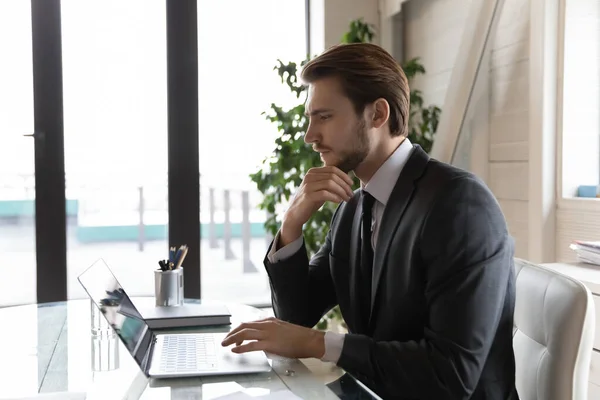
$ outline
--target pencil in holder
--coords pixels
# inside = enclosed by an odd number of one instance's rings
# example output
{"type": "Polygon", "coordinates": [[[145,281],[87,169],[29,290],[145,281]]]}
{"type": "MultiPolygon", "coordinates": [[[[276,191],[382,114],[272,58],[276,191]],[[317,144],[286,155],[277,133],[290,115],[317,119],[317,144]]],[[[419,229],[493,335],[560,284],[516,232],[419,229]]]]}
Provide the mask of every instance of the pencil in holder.
{"type": "Polygon", "coordinates": [[[156,306],[181,306],[184,302],[184,283],[183,268],[179,267],[171,270],[155,270],[155,302],[156,306]]]}

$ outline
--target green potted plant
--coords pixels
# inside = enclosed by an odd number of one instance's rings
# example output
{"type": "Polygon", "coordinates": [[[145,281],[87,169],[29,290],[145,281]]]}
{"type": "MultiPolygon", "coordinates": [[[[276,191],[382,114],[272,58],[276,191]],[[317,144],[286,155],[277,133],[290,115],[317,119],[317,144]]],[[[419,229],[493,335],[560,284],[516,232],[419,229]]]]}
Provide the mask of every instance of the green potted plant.
{"type": "MultiPolygon", "coordinates": [[[[284,63],[279,59],[275,69],[281,80],[299,100],[299,104],[287,110],[273,103],[268,112],[263,113],[268,120],[276,125],[280,134],[275,141],[273,153],[263,161],[261,168],[250,177],[264,197],[259,207],[267,212],[268,216],[265,225],[265,230],[273,236],[277,233],[281,222],[277,213],[278,205],[286,203],[301,183],[304,176],[310,168],[322,165],[319,154],[303,142],[303,137],[308,126],[308,121],[304,113],[305,109],[306,89],[299,81],[299,72],[308,59],[298,63],[294,62],[284,63]]],[[[409,139],[412,143],[419,144],[428,153],[431,149],[441,110],[436,106],[425,106],[421,91],[411,90],[411,110],[409,118],[409,139]]],[[[306,224],[303,230],[305,244],[309,258],[316,253],[324,241],[332,217],[337,204],[327,202],[306,224]]],[[[341,43],[371,42],[375,36],[374,27],[360,19],[350,22],[349,30],[342,38],[341,43]]],[[[345,323],[337,306],[317,323],[317,329],[327,329],[332,321],[340,325],[345,330],[345,323]]],[[[410,82],[414,76],[425,73],[425,69],[420,63],[419,58],[408,60],[402,67],[410,82]]],[[[354,189],[359,188],[359,180],[355,179],[354,189]]]]}

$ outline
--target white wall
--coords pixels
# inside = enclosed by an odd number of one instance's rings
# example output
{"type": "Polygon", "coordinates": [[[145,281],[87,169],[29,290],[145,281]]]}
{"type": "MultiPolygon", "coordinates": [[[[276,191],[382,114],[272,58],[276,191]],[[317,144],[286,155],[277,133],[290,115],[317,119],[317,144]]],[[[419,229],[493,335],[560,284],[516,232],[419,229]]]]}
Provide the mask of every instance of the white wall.
{"type": "Polygon", "coordinates": [[[490,72],[490,117],[489,126],[490,172],[488,184],[496,196],[506,217],[510,231],[516,241],[515,256],[524,258],[528,258],[529,182],[528,142],[529,134],[529,35],[530,7],[529,0],[506,0],[500,18],[492,46],[490,72]]]}
{"type": "Polygon", "coordinates": [[[402,60],[404,52],[403,47],[403,27],[402,14],[400,13],[401,5],[404,0],[396,0],[400,2],[393,2],[390,0],[379,0],[379,29],[378,33],[379,44],[391,53],[397,60],[402,60]]]}
{"type": "MultiPolygon", "coordinates": [[[[351,21],[359,18],[363,18],[365,22],[373,24],[378,33],[380,26],[379,7],[378,0],[311,0],[311,50],[312,54],[318,54],[330,47],[339,43],[342,37],[348,30],[351,21]]],[[[375,39],[375,43],[379,44],[379,34],[375,39]]]]}
{"type": "MultiPolygon", "coordinates": [[[[529,0],[506,0],[503,8],[490,55],[488,87],[489,100],[489,124],[481,128],[489,132],[488,144],[489,158],[488,170],[484,178],[496,196],[506,217],[510,231],[516,241],[516,256],[528,258],[528,206],[529,172],[528,158],[529,114],[529,0]]],[[[404,58],[420,57],[428,73],[414,81],[413,88],[422,89],[426,103],[438,104],[444,110],[443,104],[462,33],[472,0],[410,0],[402,5],[404,44],[404,58]]]]}
{"type": "Polygon", "coordinates": [[[404,61],[418,56],[428,73],[418,76],[413,83],[413,88],[421,90],[426,104],[436,104],[442,107],[453,66],[455,62],[470,4],[472,0],[410,0],[402,4],[403,40],[404,61]]]}

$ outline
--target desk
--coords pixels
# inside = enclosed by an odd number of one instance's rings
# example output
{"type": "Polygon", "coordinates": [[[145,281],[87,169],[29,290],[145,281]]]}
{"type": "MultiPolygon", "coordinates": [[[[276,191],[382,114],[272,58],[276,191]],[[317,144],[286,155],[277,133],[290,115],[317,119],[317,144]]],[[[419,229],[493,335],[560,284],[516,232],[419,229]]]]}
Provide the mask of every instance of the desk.
{"type": "MultiPolygon", "coordinates": [[[[129,393],[129,399],[217,399],[232,392],[241,391],[251,395],[287,390],[304,399],[340,399],[327,385],[344,375],[343,371],[332,364],[313,359],[300,361],[269,355],[273,368],[270,373],[221,377],[211,377],[164,380],[147,379],[141,372],[134,360],[115,336],[111,346],[105,342],[103,348],[111,347],[113,370],[95,371],[92,365],[109,365],[107,353],[98,352],[98,343],[93,342],[90,327],[90,301],[86,299],[55,303],[27,305],[0,309],[0,399],[10,399],[34,396],[38,393],[65,392],[88,393],[87,399],[100,398],[107,399],[122,398],[125,393],[129,393]]],[[[248,306],[227,304],[232,316],[232,328],[242,322],[263,318],[265,312],[248,306]]],[[[136,306],[153,305],[154,298],[133,298],[136,306]]],[[[358,388],[356,394],[366,399],[371,397],[358,388]]]]}

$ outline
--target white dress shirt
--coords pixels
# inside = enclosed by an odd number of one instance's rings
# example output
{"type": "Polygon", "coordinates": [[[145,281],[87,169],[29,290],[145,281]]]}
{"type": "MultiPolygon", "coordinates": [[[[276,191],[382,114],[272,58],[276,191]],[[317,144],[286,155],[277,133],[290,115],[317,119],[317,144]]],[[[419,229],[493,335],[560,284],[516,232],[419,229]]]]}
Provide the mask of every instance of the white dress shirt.
{"type": "MultiPolygon", "coordinates": [[[[376,201],[374,202],[372,216],[372,232],[371,241],[374,251],[377,251],[376,245],[383,212],[393,189],[405,164],[408,160],[413,149],[411,142],[406,138],[400,145],[375,173],[369,182],[365,185],[363,189],[372,195],[376,201]]],[[[330,331],[325,333],[325,353],[321,360],[337,363],[342,351],[345,335],[330,331]]],[[[281,249],[275,251],[276,246],[272,246],[271,250],[267,256],[271,263],[275,263],[287,259],[301,249],[303,242],[303,237],[301,236],[281,249]]],[[[279,232],[273,242],[277,243],[279,239],[279,232]]]]}

